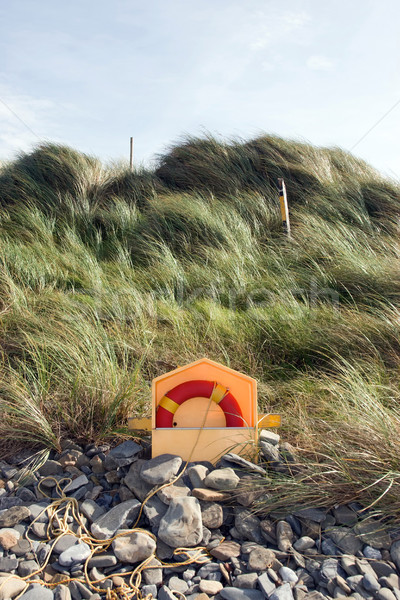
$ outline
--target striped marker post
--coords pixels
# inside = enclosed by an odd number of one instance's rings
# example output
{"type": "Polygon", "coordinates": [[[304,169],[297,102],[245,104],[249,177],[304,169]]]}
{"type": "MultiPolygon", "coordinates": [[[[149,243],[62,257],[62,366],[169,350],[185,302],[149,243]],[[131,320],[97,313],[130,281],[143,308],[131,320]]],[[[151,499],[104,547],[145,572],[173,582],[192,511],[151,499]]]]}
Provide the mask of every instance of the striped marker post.
{"type": "Polygon", "coordinates": [[[282,178],[278,178],[278,184],[280,200],[281,215],[284,232],[286,233],[288,237],[291,237],[289,214],[287,196],[286,188],[284,180],[282,178]]]}

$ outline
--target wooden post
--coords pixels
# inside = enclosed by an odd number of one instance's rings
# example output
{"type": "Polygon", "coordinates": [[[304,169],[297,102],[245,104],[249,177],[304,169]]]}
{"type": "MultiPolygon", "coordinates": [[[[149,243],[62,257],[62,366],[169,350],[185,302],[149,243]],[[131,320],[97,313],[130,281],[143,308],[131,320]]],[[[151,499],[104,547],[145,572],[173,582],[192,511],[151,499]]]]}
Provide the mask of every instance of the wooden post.
{"type": "Polygon", "coordinates": [[[133,137],[130,137],[130,170],[133,171],[133,152],[134,144],[133,137]]]}
{"type": "Polygon", "coordinates": [[[288,237],[291,237],[289,214],[287,196],[286,187],[283,179],[278,177],[278,183],[280,199],[281,216],[282,220],[283,228],[288,237]]]}

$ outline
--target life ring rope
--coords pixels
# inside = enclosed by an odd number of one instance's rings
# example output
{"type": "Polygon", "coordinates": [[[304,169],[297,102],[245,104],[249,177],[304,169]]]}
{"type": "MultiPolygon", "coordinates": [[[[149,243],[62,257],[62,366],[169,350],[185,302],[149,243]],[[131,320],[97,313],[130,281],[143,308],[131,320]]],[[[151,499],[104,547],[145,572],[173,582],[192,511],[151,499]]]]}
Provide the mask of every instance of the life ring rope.
{"type": "Polygon", "coordinates": [[[228,388],[217,382],[201,380],[193,380],[178,385],[166,393],[161,399],[157,407],[156,420],[156,427],[173,427],[173,417],[181,404],[195,397],[202,397],[206,398],[220,406],[224,413],[227,427],[244,427],[244,421],[239,404],[231,393],[228,388]]]}

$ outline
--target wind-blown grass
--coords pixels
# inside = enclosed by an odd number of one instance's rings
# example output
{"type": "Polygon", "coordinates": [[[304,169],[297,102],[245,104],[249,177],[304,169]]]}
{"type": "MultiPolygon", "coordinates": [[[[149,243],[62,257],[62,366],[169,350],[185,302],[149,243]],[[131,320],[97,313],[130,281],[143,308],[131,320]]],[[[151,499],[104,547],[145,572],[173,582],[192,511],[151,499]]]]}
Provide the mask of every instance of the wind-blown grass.
{"type": "Polygon", "coordinates": [[[188,138],[160,157],[154,170],[131,171],[124,165],[104,166],[96,159],[54,144],[43,145],[0,170],[0,315],[1,347],[0,376],[2,417],[1,432],[5,445],[21,438],[55,448],[66,435],[83,440],[100,439],[125,426],[128,414],[148,414],[150,380],[164,371],[205,355],[256,377],[260,383],[259,409],[282,412],[285,437],[301,447],[310,473],[319,474],[320,504],[361,496],[368,504],[381,496],[389,480],[394,482],[376,506],[386,506],[397,488],[399,445],[398,427],[400,247],[399,243],[400,187],[362,161],[339,149],[323,149],[266,135],[250,141],[219,141],[209,136],[202,139],[188,138]],[[291,211],[292,239],[287,239],[281,228],[276,178],[285,178],[291,211]],[[334,465],[335,477],[321,476],[327,464],[334,465]],[[360,468],[367,455],[370,467],[360,468]]]}

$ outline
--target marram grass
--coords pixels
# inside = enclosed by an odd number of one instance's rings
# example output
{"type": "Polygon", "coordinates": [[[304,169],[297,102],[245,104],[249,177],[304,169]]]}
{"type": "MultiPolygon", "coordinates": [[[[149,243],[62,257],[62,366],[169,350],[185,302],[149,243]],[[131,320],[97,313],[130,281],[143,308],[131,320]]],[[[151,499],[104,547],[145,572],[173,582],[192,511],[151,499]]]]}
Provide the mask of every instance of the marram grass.
{"type": "Polygon", "coordinates": [[[99,440],[125,429],[128,415],[149,414],[151,378],[204,355],[247,373],[260,381],[260,410],[273,410],[282,413],[284,438],[298,446],[302,464],[300,478],[274,480],[266,502],[271,508],[280,496],[287,503],[329,505],[356,498],[392,516],[398,515],[399,464],[400,294],[399,245],[400,187],[364,162],[339,149],[325,149],[266,135],[250,141],[222,141],[210,137],[185,139],[160,157],[154,170],[138,169],[132,173],[124,164],[102,165],[98,160],[62,146],[46,144],[2,167],[0,174],[0,376],[1,436],[4,451],[19,442],[55,448],[68,435],[82,441],[99,440]],[[293,239],[289,240],[282,232],[276,183],[283,176],[288,190],[293,239]]]}

